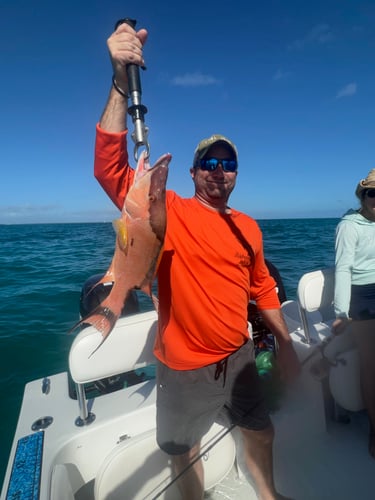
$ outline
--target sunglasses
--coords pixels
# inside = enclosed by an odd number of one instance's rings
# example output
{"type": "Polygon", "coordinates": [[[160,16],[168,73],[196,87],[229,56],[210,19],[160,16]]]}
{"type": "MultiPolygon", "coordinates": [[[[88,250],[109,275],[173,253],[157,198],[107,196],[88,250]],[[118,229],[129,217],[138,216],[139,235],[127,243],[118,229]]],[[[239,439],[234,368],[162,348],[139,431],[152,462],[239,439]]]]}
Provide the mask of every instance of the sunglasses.
{"type": "Polygon", "coordinates": [[[198,165],[201,170],[207,171],[211,171],[211,172],[216,170],[219,164],[221,165],[224,172],[232,172],[232,173],[237,171],[238,165],[237,160],[232,159],[230,160],[226,159],[208,158],[206,159],[201,159],[198,165]]]}
{"type": "Polygon", "coordinates": [[[375,198],[375,189],[367,189],[365,193],[366,196],[370,198],[375,198]]]}

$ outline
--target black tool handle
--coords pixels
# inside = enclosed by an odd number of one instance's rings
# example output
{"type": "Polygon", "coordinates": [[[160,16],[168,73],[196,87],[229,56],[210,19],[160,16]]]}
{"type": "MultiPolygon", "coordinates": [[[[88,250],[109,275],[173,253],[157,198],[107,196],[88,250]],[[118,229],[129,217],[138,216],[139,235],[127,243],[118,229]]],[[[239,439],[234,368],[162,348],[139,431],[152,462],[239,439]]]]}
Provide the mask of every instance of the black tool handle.
{"type": "MultiPolygon", "coordinates": [[[[139,66],[131,63],[127,65],[128,89],[130,94],[135,91],[140,95],[142,93],[140,77],[139,66]]],[[[115,31],[121,24],[125,23],[129,25],[134,29],[136,25],[136,20],[128,18],[124,18],[117,21],[115,27],[115,31]]]]}
{"type": "MultiPolygon", "coordinates": [[[[137,162],[138,158],[138,151],[141,147],[145,147],[147,156],[150,154],[150,147],[147,139],[148,129],[145,125],[144,116],[147,112],[147,108],[141,103],[141,87],[139,66],[133,63],[129,63],[126,67],[128,82],[128,89],[130,96],[131,104],[128,108],[128,111],[132,118],[134,126],[134,131],[131,136],[135,144],[134,155],[137,162]]],[[[118,20],[114,28],[117,29],[121,24],[126,23],[135,29],[136,21],[137,20],[126,18],[118,20]]]]}

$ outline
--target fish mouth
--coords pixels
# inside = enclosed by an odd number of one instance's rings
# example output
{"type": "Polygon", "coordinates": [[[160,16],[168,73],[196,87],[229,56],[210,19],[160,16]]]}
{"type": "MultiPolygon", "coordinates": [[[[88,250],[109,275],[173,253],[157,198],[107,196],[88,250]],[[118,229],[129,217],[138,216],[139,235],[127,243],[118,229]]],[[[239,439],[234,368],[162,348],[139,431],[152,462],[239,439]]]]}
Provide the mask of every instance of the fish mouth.
{"type": "Polygon", "coordinates": [[[148,174],[151,175],[151,182],[149,195],[153,195],[157,194],[166,189],[166,183],[169,171],[169,164],[170,158],[164,158],[158,160],[154,166],[148,171],[148,174]]]}

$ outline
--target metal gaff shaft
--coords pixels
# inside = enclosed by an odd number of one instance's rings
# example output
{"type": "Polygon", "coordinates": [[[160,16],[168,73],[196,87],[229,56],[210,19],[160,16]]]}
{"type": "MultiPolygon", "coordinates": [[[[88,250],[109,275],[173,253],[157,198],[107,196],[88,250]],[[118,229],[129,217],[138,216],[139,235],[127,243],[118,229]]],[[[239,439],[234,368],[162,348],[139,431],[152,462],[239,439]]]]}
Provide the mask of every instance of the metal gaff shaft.
{"type": "MultiPolygon", "coordinates": [[[[141,102],[142,90],[141,86],[139,66],[131,63],[126,66],[128,81],[128,89],[131,101],[131,105],[128,109],[128,113],[132,116],[133,126],[134,124],[134,130],[131,136],[135,145],[134,150],[134,155],[136,162],[138,159],[138,151],[141,147],[145,147],[147,158],[150,154],[150,147],[148,141],[148,128],[145,124],[144,116],[147,112],[147,108],[141,102]]],[[[117,29],[119,25],[125,23],[135,28],[136,24],[136,20],[128,18],[118,20],[114,28],[117,29]]]]}

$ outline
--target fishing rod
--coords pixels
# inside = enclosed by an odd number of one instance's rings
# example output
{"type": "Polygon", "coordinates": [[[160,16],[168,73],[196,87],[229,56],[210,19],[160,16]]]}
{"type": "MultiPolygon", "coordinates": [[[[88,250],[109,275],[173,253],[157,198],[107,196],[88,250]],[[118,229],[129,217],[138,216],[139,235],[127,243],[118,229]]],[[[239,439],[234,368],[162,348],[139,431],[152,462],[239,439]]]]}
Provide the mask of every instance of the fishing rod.
{"type": "MultiPolygon", "coordinates": [[[[148,158],[150,155],[150,146],[148,140],[148,128],[145,124],[144,116],[147,112],[147,108],[141,102],[142,92],[139,67],[137,64],[129,63],[126,68],[128,80],[128,90],[131,102],[131,106],[128,108],[128,112],[132,117],[134,128],[134,130],[131,136],[134,142],[134,157],[137,162],[139,157],[138,152],[140,148],[144,147],[148,158]]],[[[134,29],[136,25],[136,20],[128,18],[117,20],[115,27],[115,31],[121,24],[125,23],[129,25],[134,29]]],[[[142,69],[146,69],[144,66],[142,69]]]]}
{"type": "Polygon", "coordinates": [[[337,336],[337,334],[332,334],[326,338],[322,340],[321,344],[316,347],[301,363],[301,366],[303,366],[312,358],[317,354],[320,354],[320,359],[314,362],[310,367],[309,372],[315,379],[320,381],[325,378],[328,374],[331,368],[336,366],[340,363],[345,365],[346,363],[345,358],[340,358],[340,354],[336,353],[332,358],[326,356],[325,351],[327,347],[337,336]]]}
{"type": "Polygon", "coordinates": [[[310,354],[300,363],[302,368],[309,360],[317,354],[320,353],[323,358],[325,357],[324,352],[327,346],[333,341],[336,336],[335,334],[331,334],[331,335],[322,340],[320,344],[314,348],[310,354]]]}

